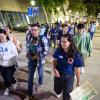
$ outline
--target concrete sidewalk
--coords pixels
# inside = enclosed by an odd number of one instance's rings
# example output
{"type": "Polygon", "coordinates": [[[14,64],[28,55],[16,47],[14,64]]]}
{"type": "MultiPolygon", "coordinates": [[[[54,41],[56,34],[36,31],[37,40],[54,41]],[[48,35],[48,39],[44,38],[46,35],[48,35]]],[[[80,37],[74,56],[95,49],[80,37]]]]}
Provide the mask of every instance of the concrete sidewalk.
{"type": "MultiPolygon", "coordinates": [[[[93,41],[94,48],[92,57],[87,59],[85,70],[85,74],[81,75],[81,84],[85,82],[86,81],[90,81],[97,90],[99,94],[91,100],[100,100],[100,77],[99,79],[100,73],[100,59],[99,61],[100,57],[100,37],[99,33],[96,33],[94,38],[93,41]]],[[[0,76],[0,100],[24,100],[25,96],[26,98],[27,92],[27,82],[28,76],[27,61],[25,57],[25,47],[23,52],[19,55],[18,60],[19,66],[20,66],[15,75],[15,76],[18,80],[19,86],[17,90],[15,91],[11,91],[11,95],[7,96],[3,96],[4,91],[5,89],[1,75],[0,76]]],[[[48,57],[48,61],[44,68],[44,86],[42,91],[41,92],[37,92],[36,90],[37,84],[38,74],[36,77],[34,81],[34,92],[33,94],[35,99],[32,100],[62,100],[61,98],[57,99],[53,93],[53,82],[52,67],[52,63],[51,65],[52,59],[52,55],[51,53],[48,57]]],[[[19,39],[21,39],[23,44],[24,48],[25,46],[25,44],[23,40],[24,40],[25,36],[22,34],[20,35],[19,33],[19,39]]]]}

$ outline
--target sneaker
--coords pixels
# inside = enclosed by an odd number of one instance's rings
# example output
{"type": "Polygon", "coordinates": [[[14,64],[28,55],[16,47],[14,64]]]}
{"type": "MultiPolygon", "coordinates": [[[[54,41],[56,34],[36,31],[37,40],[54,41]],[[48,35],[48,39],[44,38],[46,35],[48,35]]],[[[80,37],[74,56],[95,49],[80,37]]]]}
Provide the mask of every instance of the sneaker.
{"type": "Polygon", "coordinates": [[[57,98],[59,98],[63,95],[60,94],[54,93],[57,98]]]}
{"type": "Polygon", "coordinates": [[[84,67],[80,68],[80,73],[83,74],[85,73],[84,67]]]}
{"type": "Polygon", "coordinates": [[[43,85],[39,85],[37,88],[38,93],[39,92],[42,91],[43,87],[43,85]]]}
{"type": "Polygon", "coordinates": [[[55,96],[58,98],[62,97],[61,96],[61,94],[55,96]]]}
{"type": "Polygon", "coordinates": [[[9,94],[9,89],[8,87],[4,93],[5,96],[8,96],[9,94]]]}
{"type": "Polygon", "coordinates": [[[34,76],[35,79],[37,74],[37,73],[35,71],[34,76]]]}

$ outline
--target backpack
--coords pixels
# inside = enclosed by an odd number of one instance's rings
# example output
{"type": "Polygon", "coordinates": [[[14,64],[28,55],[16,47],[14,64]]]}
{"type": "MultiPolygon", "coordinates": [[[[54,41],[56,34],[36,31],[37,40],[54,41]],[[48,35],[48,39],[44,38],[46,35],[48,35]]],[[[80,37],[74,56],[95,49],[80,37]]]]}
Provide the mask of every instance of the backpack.
{"type": "Polygon", "coordinates": [[[49,48],[48,53],[50,49],[50,47],[49,38],[47,36],[41,35],[39,38],[40,43],[43,48],[43,52],[44,50],[44,46],[43,39],[44,37],[47,41],[47,42],[49,48]]]}

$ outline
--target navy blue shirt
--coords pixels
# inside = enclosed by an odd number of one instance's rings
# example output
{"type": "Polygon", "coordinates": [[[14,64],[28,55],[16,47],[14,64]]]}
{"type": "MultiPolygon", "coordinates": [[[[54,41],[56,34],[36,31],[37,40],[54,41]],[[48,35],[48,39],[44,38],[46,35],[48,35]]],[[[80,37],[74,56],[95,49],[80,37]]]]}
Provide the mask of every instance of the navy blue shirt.
{"type": "Polygon", "coordinates": [[[60,72],[58,73],[65,74],[74,74],[74,67],[82,67],[83,65],[83,61],[79,53],[75,53],[74,58],[75,59],[70,58],[68,60],[67,55],[69,55],[65,52],[63,51],[65,50],[61,50],[57,48],[54,53],[53,56],[57,61],[57,64],[56,69],[60,72]],[[71,61],[69,60],[71,59],[71,61]],[[73,61],[72,62],[72,60],[73,60],[73,61]]]}
{"type": "Polygon", "coordinates": [[[59,31],[55,28],[52,28],[51,31],[51,36],[57,36],[58,32],[59,31]]]}

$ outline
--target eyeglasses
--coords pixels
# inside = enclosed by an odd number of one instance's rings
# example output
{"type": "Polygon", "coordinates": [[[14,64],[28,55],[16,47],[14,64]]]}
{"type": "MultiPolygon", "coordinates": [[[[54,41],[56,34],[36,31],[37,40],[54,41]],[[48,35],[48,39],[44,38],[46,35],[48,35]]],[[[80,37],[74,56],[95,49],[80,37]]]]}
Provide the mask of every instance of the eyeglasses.
{"type": "Polygon", "coordinates": [[[32,31],[36,31],[35,32],[39,30],[37,29],[32,29],[32,31]]]}
{"type": "Polygon", "coordinates": [[[65,43],[64,44],[68,42],[66,41],[61,41],[61,43],[65,43]]]}

